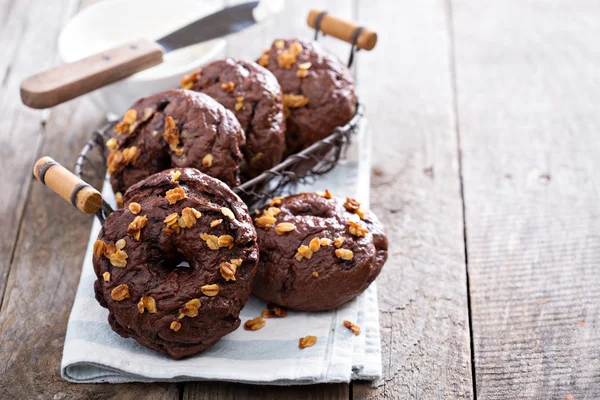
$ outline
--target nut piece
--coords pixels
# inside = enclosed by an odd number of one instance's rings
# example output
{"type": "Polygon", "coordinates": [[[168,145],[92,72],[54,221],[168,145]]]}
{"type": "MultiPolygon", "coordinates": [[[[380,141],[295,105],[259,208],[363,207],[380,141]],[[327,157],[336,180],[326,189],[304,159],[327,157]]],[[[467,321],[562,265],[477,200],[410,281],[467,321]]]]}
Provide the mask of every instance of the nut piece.
{"type": "Polygon", "coordinates": [[[243,96],[240,96],[236,98],[236,102],[234,107],[235,109],[235,111],[239,111],[245,109],[244,102],[243,104],[244,98],[243,96]]]}
{"type": "Polygon", "coordinates": [[[320,249],[320,242],[319,238],[316,237],[312,239],[309,244],[309,249],[314,253],[318,252],[320,249]]]}
{"type": "Polygon", "coordinates": [[[278,66],[283,69],[289,69],[296,63],[297,59],[298,58],[294,55],[288,50],[283,50],[278,56],[277,58],[278,66]]]}
{"type": "Polygon", "coordinates": [[[362,208],[359,208],[355,213],[359,216],[361,220],[366,220],[368,216],[368,211],[362,208]]]}
{"type": "Polygon", "coordinates": [[[115,195],[116,204],[118,208],[123,208],[124,205],[123,200],[123,196],[121,192],[117,192],[115,195]]]}
{"type": "Polygon", "coordinates": [[[126,241],[123,239],[119,239],[115,244],[116,249],[118,250],[122,250],[126,245],[126,241]]]}
{"type": "Polygon", "coordinates": [[[196,225],[197,219],[199,219],[202,215],[199,211],[194,208],[187,207],[182,210],[182,215],[178,222],[179,226],[189,229],[196,225]]]}
{"type": "Polygon", "coordinates": [[[169,203],[170,204],[172,205],[177,203],[177,201],[181,200],[187,197],[184,191],[181,187],[177,187],[168,191],[167,191],[165,196],[169,203]]]}
{"type": "Polygon", "coordinates": [[[345,249],[336,249],[335,252],[336,256],[344,260],[352,260],[353,256],[353,252],[351,250],[345,249]]]}
{"type": "Polygon", "coordinates": [[[125,299],[130,298],[129,289],[127,285],[125,284],[120,284],[112,290],[111,295],[112,299],[116,301],[121,301],[125,299]]]}
{"type": "Polygon", "coordinates": [[[191,74],[185,75],[181,81],[180,83],[182,88],[185,89],[192,89],[195,83],[198,79],[200,74],[200,71],[196,71],[191,74]]]}
{"type": "Polygon", "coordinates": [[[346,237],[339,237],[335,239],[334,240],[334,245],[336,248],[340,248],[344,241],[345,241],[346,237]]]}
{"type": "Polygon", "coordinates": [[[138,309],[140,313],[143,313],[145,309],[150,313],[155,313],[157,312],[156,303],[154,298],[150,296],[142,296],[138,304],[138,309]]]}
{"type": "Polygon", "coordinates": [[[122,120],[118,123],[116,125],[114,129],[116,133],[123,134],[129,134],[134,131],[136,126],[135,123],[137,119],[137,111],[133,109],[128,109],[124,115],[122,120]]]}
{"type": "Polygon", "coordinates": [[[353,213],[357,211],[360,207],[360,203],[356,200],[352,198],[348,197],[347,197],[345,202],[344,205],[344,206],[348,211],[353,213]]]}
{"type": "Polygon", "coordinates": [[[359,224],[353,221],[349,221],[348,223],[349,227],[349,232],[353,235],[359,237],[364,237],[369,232],[366,228],[359,224]]]}
{"type": "Polygon", "coordinates": [[[269,207],[265,212],[264,210],[263,215],[268,215],[277,216],[281,211],[279,208],[275,207],[269,207]]]}
{"type": "Polygon", "coordinates": [[[275,196],[277,197],[273,197],[269,202],[269,206],[271,207],[281,205],[283,197],[284,196],[275,196]]]}
{"type": "Polygon", "coordinates": [[[141,206],[139,203],[133,202],[131,203],[130,203],[128,207],[131,213],[135,215],[139,214],[139,213],[141,210],[141,206]]]}
{"type": "Polygon", "coordinates": [[[174,331],[177,331],[181,329],[181,323],[177,321],[173,321],[170,325],[170,329],[174,331]]]}
{"type": "Polygon", "coordinates": [[[259,60],[258,59],[258,64],[262,66],[262,67],[266,67],[268,65],[269,59],[269,55],[267,54],[262,54],[259,60]]]}
{"type": "Polygon", "coordinates": [[[284,44],[285,44],[283,40],[276,40],[274,43],[275,48],[278,49],[282,49],[284,48],[284,44]]]}
{"type": "Polygon", "coordinates": [[[241,259],[231,259],[230,262],[236,266],[238,267],[242,264],[243,260],[241,259]]]}
{"type": "Polygon", "coordinates": [[[304,258],[306,258],[310,260],[312,258],[313,252],[309,247],[305,245],[301,245],[297,250],[295,257],[298,260],[296,261],[300,261],[304,258]]]}
{"type": "MultiPolygon", "coordinates": [[[[113,266],[122,268],[126,267],[128,255],[123,250],[118,248],[117,245],[111,242],[107,247],[106,252],[105,250],[105,255],[113,266]]],[[[125,242],[116,241],[119,243],[119,247],[124,245],[125,242]]]]}
{"type": "Polygon", "coordinates": [[[318,272],[314,271],[312,273],[313,278],[314,277],[319,277],[319,276],[318,272]]]}
{"type": "Polygon", "coordinates": [[[225,207],[221,207],[221,213],[227,217],[231,220],[235,220],[235,218],[234,214],[229,208],[225,207]]]}
{"type": "Polygon", "coordinates": [[[177,127],[177,122],[170,116],[166,116],[164,123],[164,131],[162,136],[166,142],[170,145],[171,149],[175,149],[179,143],[179,130],[177,127]]]}
{"type": "Polygon", "coordinates": [[[283,235],[284,233],[293,231],[295,229],[295,225],[291,223],[287,222],[284,222],[277,224],[275,228],[275,231],[277,235],[283,235]]]}
{"type": "Polygon", "coordinates": [[[222,219],[215,219],[217,220],[213,220],[210,224],[210,227],[215,227],[222,223],[222,219]]]}
{"type": "Polygon", "coordinates": [[[265,324],[265,323],[264,319],[260,317],[256,317],[256,318],[246,321],[244,325],[244,329],[254,331],[261,329],[265,324]]]}
{"type": "Polygon", "coordinates": [[[327,199],[332,199],[333,196],[332,196],[331,192],[327,189],[324,191],[317,191],[314,193],[318,196],[323,197],[327,199]]]}
{"type": "Polygon", "coordinates": [[[347,320],[344,320],[342,324],[356,335],[359,335],[361,331],[359,326],[347,320]]]}
{"type": "Polygon", "coordinates": [[[207,296],[212,297],[216,296],[219,292],[219,288],[218,284],[210,284],[206,285],[203,285],[201,288],[202,293],[207,296]]]}
{"type": "Polygon", "coordinates": [[[287,316],[287,309],[285,308],[272,303],[267,304],[267,309],[273,313],[276,317],[282,318],[286,316],[287,316]]]}
{"type": "MultiPolygon", "coordinates": [[[[138,241],[140,240],[141,231],[146,225],[148,220],[146,216],[136,216],[134,220],[129,224],[127,231],[128,234],[138,241]]],[[[138,204],[136,203],[131,203],[134,204],[138,204]]],[[[130,207],[131,209],[131,204],[130,207]]]]}
{"type": "Polygon", "coordinates": [[[170,171],[169,174],[171,178],[172,182],[177,182],[179,179],[181,175],[181,171],[177,170],[175,171],[170,171]]]}
{"type": "Polygon", "coordinates": [[[199,299],[193,299],[189,301],[179,310],[180,314],[179,319],[183,318],[183,316],[185,316],[193,318],[197,316],[198,314],[198,309],[200,308],[201,304],[199,299]]]}
{"type": "Polygon", "coordinates": [[[295,56],[299,55],[302,52],[303,48],[301,44],[299,42],[295,41],[290,47],[290,52],[295,56]]]}
{"type": "Polygon", "coordinates": [[[212,250],[219,250],[220,246],[219,245],[219,237],[218,237],[214,235],[210,235],[206,233],[200,234],[200,238],[205,241],[208,247],[212,250]]]}
{"type": "Polygon", "coordinates": [[[320,237],[319,242],[322,247],[327,247],[331,245],[332,241],[331,239],[327,238],[321,238],[320,237]]]}
{"type": "Polygon", "coordinates": [[[107,247],[106,243],[99,239],[94,243],[93,249],[93,253],[94,257],[98,258],[105,254],[107,247]]]}
{"type": "Polygon", "coordinates": [[[288,107],[289,108],[297,108],[302,107],[308,104],[309,100],[310,99],[302,95],[286,94],[283,95],[283,100],[284,106],[288,107]]]}
{"type": "Polygon", "coordinates": [[[276,221],[276,218],[270,215],[264,215],[254,220],[259,228],[268,228],[272,226],[276,221]]]}
{"type": "Polygon", "coordinates": [[[311,62],[306,62],[298,65],[298,69],[296,73],[297,77],[302,78],[304,78],[308,76],[308,71],[312,64],[311,62]]]}
{"type": "Polygon", "coordinates": [[[309,347],[311,347],[315,345],[318,337],[309,335],[299,339],[299,348],[302,349],[309,347]]]}
{"type": "Polygon", "coordinates": [[[106,147],[111,153],[117,151],[119,147],[118,142],[115,138],[111,138],[107,140],[105,144],[106,147]]]}
{"type": "Polygon", "coordinates": [[[103,278],[105,282],[110,282],[110,278],[111,278],[110,272],[104,272],[103,274],[103,278]]]}
{"type": "Polygon", "coordinates": [[[237,270],[237,266],[233,261],[235,260],[230,260],[233,262],[224,262],[220,263],[220,270],[221,276],[227,281],[231,281],[229,280],[236,281],[235,274],[237,270]]]}
{"type": "Polygon", "coordinates": [[[131,146],[133,147],[126,148],[122,150],[118,150],[109,154],[106,161],[107,167],[107,172],[110,174],[121,172],[126,166],[130,164],[134,166],[141,153],[139,148],[135,146],[131,146]]]}
{"type": "Polygon", "coordinates": [[[219,247],[228,247],[229,249],[233,248],[234,244],[234,238],[230,235],[222,235],[218,237],[218,243],[219,247]]]}
{"type": "Polygon", "coordinates": [[[221,89],[226,92],[233,92],[235,85],[234,83],[230,81],[231,82],[222,83],[221,85],[221,89]]]}
{"type": "Polygon", "coordinates": [[[162,221],[168,226],[162,230],[168,233],[174,232],[179,233],[181,228],[178,224],[179,218],[178,214],[177,213],[173,213],[169,215],[162,221]]]}
{"type": "Polygon", "coordinates": [[[207,168],[212,166],[213,158],[212,154],[209,153],[205,155],[202,160],[202,165],[207,168]]]}

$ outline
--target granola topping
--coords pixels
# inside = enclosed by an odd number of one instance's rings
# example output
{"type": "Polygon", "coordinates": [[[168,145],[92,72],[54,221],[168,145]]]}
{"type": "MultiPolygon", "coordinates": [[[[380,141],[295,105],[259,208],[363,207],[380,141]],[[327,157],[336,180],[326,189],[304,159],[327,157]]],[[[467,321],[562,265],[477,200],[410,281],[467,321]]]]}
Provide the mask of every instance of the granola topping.
{"type": "Polygon", "coordinates": [[[264,215],[260,217],[255,219],[256,225],[260,228],[269,228],[276,222],[276,218],[270,215],[264,215]]]}
{"type": "Polygon", "coordinates": [[[198,309],[200,308],[201,304],[199,299],[193,299],[189,301],[182,307],[181,307],[179,311],[180,313],[179,319],[183,318],[185,316],[192,318],[196,317],[198,314],[198,309]]]}
{"type": "Polygon", "coordinates": [[[166,228],[162,229],[167,233],[173,233],[171,232],[179,233],[181,228],[180,227],[178,223],[179,221],[179,217],[177,213],[173,213],[169,215],[162,221],[166,224],[166,228]]]}
{"type": "MultiPolygon", "coordinates": [[[[128,235],[132,236],[135,240],[139,241],[140,239],[141,231],[146,225],[148,220],[146,216],[136,216],[134,220],[129,224],[127,231],[128,235]]],[[[131,203],[134,204],[138,204],[136,203],[131,203]]]]}
{"type": "Polygon", "coordinates": [[[319,275],[318,272],[314,271],[312,272],[312,276],[316,278],[320,276],[319,275]]]}
{"type": "Polygon", "coordinates": [[[203,285],[201,288],[202,293],[207,296],[212,297],[216,296],[219,292],[219,288],[218,284],[210,284],[206,285],[203,285]]]}
{"type": "Polygon", "coordinates": [[[355,335],[359,335],[361,331],[359,326],[347,320],[344,320],[343,323],[344,326],[355,334],[355,335]]]}
{"type": "Polygon", "coordinates": [[[350,260],[352,260],[353,256],[353,252],[351,250],[345,249],[337,249],[336,248],[335,253],[337,257],[347,261],[350,260]]]}
{"type": "Polygon", "coordinates": [[[121,172],[127,165],[134,165],[138,159],[140,155],[140,151],[138,147],[132,146],[133,147],[126,148],[122,150],[118,150],[109,154],[107,158],[107,172],[110,174],[121,172]]]}
{"type": "Polygon", "coordinates": [[[354,199],[349,197],[347,197],[345,203],[344,202],[344,207],[350,212],[355,213],[360,207],[360,203],[354,199]]]}
{"type": "Polygon", "coordinates": [[[234,214],[229,208],[225,207],[221,207],[221,209],[220,209],[222,214],[227,217],[231,220],[235,220],[235,216],[234,214]]]}
{"type": "Polygon", "coordinates": [[[174,331],[179,331],[181,328],[181,323],[177,321],[173,321],[170,325],[170,329],[174,331]]]}
{"type": "Polygon", "coordinates": [[[368,230],[360,224],[353,221],[349,221],[348,223],[349,227],[349,232],[353,235],[359,237],[365,237],[368,232],[368,230]]]}
{"type": "Polygon", "coordinates": [[[295,257],[297,261],[301,261],[304,257],[305,258],[310,260],[312,258],[313,252],[309,247],[305,245],[301,245],[297,250],[295,257]]]}
{"type": "Polygon", "coordinates": [[[332,240],[327,238],[320,238],[319,241],[321,246],[324,247],[330,246],[332,242],[332,240]]]}
{"type": "Polygon", "coordinates": [[[226,92],[230,93],[231,91],[232,93],[235,88],[235,86],[234,82],[233,82],[229,81],[231,82],[222,83],[221,85],[221,89],[226,92]]]}
{"type": "Polygon", "coordinates": [[[295,225],[291,223],[286,222],[282,222],[282,223],[277,224],[275,228],[275,231],[277,235],[283,235],[284,233],[293,231],[295,229],[295,225]]]}
{"type": "Polygon", "coordinates": [[[107,247],[106,243],[99,239],[94,243],[93,250],[93,255],[97,258],[98,258],[105,254],[107,247]]]}
{"type": "Polygon", "coordinates": [[[180,227],[189,229],[196,225],[197,219],[199,219],[202,215],[199,211],[194,208],[187,207],[182,210],[182,215],[179,219],[178,224],[180,227]]]}
{"type": "Polygon", "coordinates": [[[299,339],[299,348],[302,349],[313,346],[316,344],[317,338],[316,336],[309,335],[299,339]]]}
{"type": "Polygon", "coordinates": [[[116,133],[123,134],[128,134],[132,133],[135,129],[135,123],[137,119],[137,111],[133,109],[128,109],[124,115],[122,120],[118,123],[116,125],[114,129],[116,133]]]}
{"type": "Polygon", "coordinates": [[[131,203],[130,203],[128,207],[131,213],[135,215],[139,214],[139,213],[141,210],[141,206],[139,203],[133,202],[131,203]]]}
{"type": "Polygon", "coordinates": [[[180,83],[182,88],[185,89],[192,89],[195,83],[198,79],[200,74],[200,71],[196,71],[191,74],[185,75],[181,81],[180,83]]]}
{"type": "Polygon", "coordinates": [[[137,306],[140,313],[144,313],[145,309],[146,310],[150,313],[155,313],[157,312],[156,303],[154,298],[150,296],[142,296],[137,306]]]}
{"type": "Polygon", "coordinates": [[[116,301],[121,301],[130,298],[129,289],[127,285],[125,284],[120,284],[111,291],[111,298],[116,301]]]}
{"type": "MultiPolygon", "coordinates": [[[[318,252],[320,249],[320,242],[319,238],[315,237],[309,243],[309,249],[314,253],[318,252]]],[[[307,258],[309,258],[308,256],[307,258]]]]}
{"type": "Polygon", "coordinates": [[[230,280],[234,281],[236,280],[235,275],[237,269],[237,265],[233,262],[235,260],[231,260],[232,262],[224,262],[220,263],[220,271],[221,275],[226,281],[230,281],[230,280]]]}
{"type": "Polygon", "coordinates": [[[218,237],[218,243],[219,247],[228,247],[229,249],[233,248],[234,244],[234,239],[232,236],[228,235],[222,235],[218,237]]]}
{"type": "Polygon", "coordinates": [[[106,282],[110,282],[111,275],[110,272],[104,272],[103,275],[103,280],[106,282]]]}
{"type": "Polygon", "coordinates": [[[217,220],[213,220],[210,224],[210,228],[215,227],[221,224],[222,223],[222,219],[215,219],[217,220]]]}
{"type": "Polygon", "coordinates": [[[176,154],[180,156],[184,149],[177,146],[180,144],[180,132],[177,126],[177,122],[170,116],[165,117],[164,132],[162,136],[169,145],[171,150],[175,152],[176,154]]]}
{"type": "Polygon", "coordinates": [[[324,191],[317,191],[314,193],[318,196],[323,197],[327,199],[332,199],[333,196],[332,196],[331,192],[327,189],[324,191]]]}
{"type": "Polygon", "coordinates": [[[177,201],[182,200],[187,197],[186,196],[185,191],[180,187],[176,187],[166,192],[166,196],[165,196],[169,203],[170,204],[172,205],[177,203],[177,201]]]}
{"type": "Polygon", "coordinates": [[[265,323],[264,319],[260,317],[256,317],[256,318],[246,321],[244,325],[244,329],[254,331],[261,329],[265,324],[265,323]]]}
{"type": "Polygon", "coordinates": [[[116,194],[115,192],[115,198],[116,204],[118,208],[123,208],[124,203],[123,200],[123,196],[121,192],[117,192],[116,194]]]}
{"type": "Polygon", "coordinates": [[[207,168],[212,166],[214,156],[213,158],[212,154],[209,153],[205,155],[202,160],[202,165],[207,168]]]}
{"type": "Polygon", "coordinates": [[[297,108],[302,107],[308,104],[310,99],[302,95],[286,94],[283,95],[283,100],[284,106],[288,107],[289,108],[297,108]]]}
{"type": "Polygon", "coordinates": [[[181,175],[181,171],[177,170],[173,171],[170,171],[169,174],[171,178],[172,182],[177,182],[179,179],[181,175]]]}
{"type": "Polygon", "coordinates": [[[340,248],[343,243],[346,239],[346,237],[339,237],[335,239],[334,240],[334,245],[336,248],[340,248]]]}
{"type": "Polygon", "coordinates": [[[219,242],[219,237],[205,233],[202,233],[200,236],[201,239],[205,241],[208,247],[212,250],[219,250],[220,247],[219,242]]]}
{"type": "Polygon", "coordinates": [[[105,142],[106,147],[111,153],[117,151],[119,147],[118,142],[116,139],[117,138],[110,138],[105,142]]]}

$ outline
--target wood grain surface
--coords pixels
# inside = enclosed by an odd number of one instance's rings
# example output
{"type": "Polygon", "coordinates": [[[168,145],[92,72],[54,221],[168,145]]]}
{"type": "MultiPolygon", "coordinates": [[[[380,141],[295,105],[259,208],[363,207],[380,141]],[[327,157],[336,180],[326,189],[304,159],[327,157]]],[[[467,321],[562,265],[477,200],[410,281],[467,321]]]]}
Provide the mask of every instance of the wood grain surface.
{"type": "Polygon", "coordinates": [[[600,183],[600,115],[597,110],[600,100],[599,3],[590,1],[490,1],[485,2],[460,0],[453,2],[458,104],[463,169],[477,392],[478,399],[600,399],[600,245],[600,201],[598,190],[600,183]]]}
{"type": "MultiPolygon", "coordinates": [[[[97,0],[0,0],[0,219],[0,399],[297,399],[544,399],[575,400],[600,398],[600,273],[599,221],[600,119],[600,51],[600,8],[596,1],[486,0],[439,0],[405,1],[365,0],[287,1],[283,15],[228,40],[227,54],[252,60],[277,37],[313,37],[305,18],[311,8],[323,9],[378,31],[379,43],[372,52],[359,52],[355,63],[360,100],[366,105],[373,138],[372,207],[386,224],[390,240],[390,258],[378,280],[384,375],[380,382],[282,387],[206,382],[171,384],[68,384],[59,374],[65,332],[92,220],[31,179],[31,167],[40,154],[49,155],[69,168],[92,129],[101,123],[104,115],[83,97],[47,112],[29,110],[20,103],[18,88],[23,77],[56,64],[57,33],[72,14],[97,0]]],[[[348,44],[325,37],[325,45],[346,62],[348,44]]],[[[205,0],[222,6],[245,0],[205,0]]]]}
{"type": "Polygon", "coordinates": [[[358,10],[360,24],[387,28],[380,36],[378,45],[371,53],[359,54],[357,68],[361,100],[365,103],[373,137],[373,166],[376,172],[372,178],[371,206],[386,226],[390,244],[389,258],[378,279],[380,315],[382,329],[384,378],[373,386],[354,382],[353,397],[359,399],[451,399],[472,398],[469,330],[463,232],[463,224],[449,48],[448,11],[442,1],[396,2],[394,12],[380,12],[391,3],[384,1],[363,2],[358,10]]]}

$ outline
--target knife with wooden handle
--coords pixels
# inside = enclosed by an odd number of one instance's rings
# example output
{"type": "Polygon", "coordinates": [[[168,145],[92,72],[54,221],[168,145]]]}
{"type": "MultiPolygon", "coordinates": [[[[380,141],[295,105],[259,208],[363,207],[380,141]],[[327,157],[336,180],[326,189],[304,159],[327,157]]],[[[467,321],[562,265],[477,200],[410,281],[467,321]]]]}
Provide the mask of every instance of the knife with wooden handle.
{"type": "MultiPolygon", "coordinates": [[[[51,107],[72,99],[156,65],[162,63],[164,53],[238,32],[279,12],[283,6],[283,0],[262,0],[237,5],[229,7],[196,21],[156,41],[140,39],[77,61],[59,66],[32,76],[24,80],[21,85],[21,97],[24,104],[30,107],[38,109],[51,107]]],[[[320,30],[326,34],[350,42],[359,26],[329,14],[323,14],[322,18],[318,18],[320,11],[311,9],[307,21],[308,25],[314,28],[319,19],[320,30]]],[[[361,49],[372,50],[377,40],[377,33],[362,27],[356,40],[356,46],[361,49]]]]}

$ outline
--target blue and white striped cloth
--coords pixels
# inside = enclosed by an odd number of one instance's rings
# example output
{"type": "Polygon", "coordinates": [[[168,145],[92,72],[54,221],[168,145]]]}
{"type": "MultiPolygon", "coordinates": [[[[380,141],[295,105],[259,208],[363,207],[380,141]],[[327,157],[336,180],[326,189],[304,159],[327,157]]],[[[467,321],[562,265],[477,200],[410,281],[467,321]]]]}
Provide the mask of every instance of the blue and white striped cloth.
{"type": "MultiPolygon", "coordinates": [[[[132,339],[124,339],[112,331],[107,321],[108,312],[95,301],[93,286],[95,276],[92,265],[92,247],[100,227],[97,219],[93,226],[78,289],[68,324],[61,368],[62,377],[73,382],[108,382],[218,380],[262,384],[284,385],[329,382],[347,382],[353,379],[373,380],[381,376],[381,352],[376,284],[372,284],[362,295],[334,311],[315,313],[289,311],[285,318],[266,320],[266,325],[259,331],[247,331],[241,328],[223,338],[213,347],[197,355],[181,360],[174,360],[140,345],[132,339]],[[298,339],[307,335],[317,336],[317,342],[312,348],[298,349],[298,339]],[[361,334],[356,336],[342,325],[344,320],[352,321],[361,327],[361,334]]],[[[368,203],[369,193],[370,155],[368,139],[363,126],[344,163],[310,187],[300,187],[298,191],[328,188],[337,196],[354,196],[363,203],[368,203]]],[[[266,303],[252,296],[240,316],[242,323],[259,315],[266,307],[266,303]]],[[[106,186],[103,195],[108,199],[113,195],[106,186]]]]}

